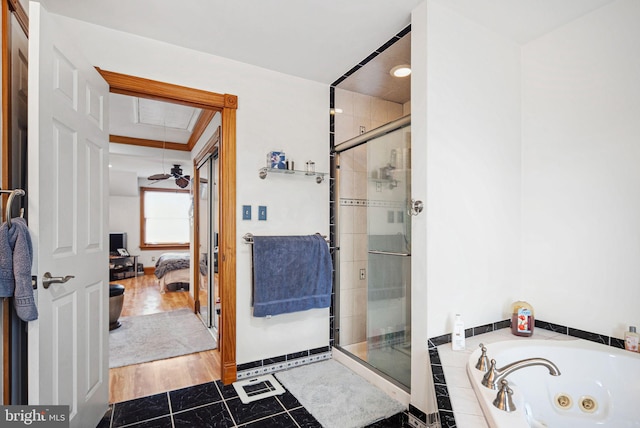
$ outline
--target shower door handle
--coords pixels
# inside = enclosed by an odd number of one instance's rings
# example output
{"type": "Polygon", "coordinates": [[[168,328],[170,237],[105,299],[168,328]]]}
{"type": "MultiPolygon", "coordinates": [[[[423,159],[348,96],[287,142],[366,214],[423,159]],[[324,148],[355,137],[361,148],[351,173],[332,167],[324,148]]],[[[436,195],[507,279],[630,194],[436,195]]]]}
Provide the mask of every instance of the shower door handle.
{"type": "Polygon", "coordinates": [[[386,251],[374,250],[370,250],[369,249],[368,254],[384,255],[397,256],[406,257],[410,257],[411,253],[390,252],[386,251]]]}
{"type": "Polygon", "coordinates": [[[408,211],[409,215],[416,216],[422,212],[424,208],[424,203],[420,200],[411,199],[411,202],[408,211]]]}

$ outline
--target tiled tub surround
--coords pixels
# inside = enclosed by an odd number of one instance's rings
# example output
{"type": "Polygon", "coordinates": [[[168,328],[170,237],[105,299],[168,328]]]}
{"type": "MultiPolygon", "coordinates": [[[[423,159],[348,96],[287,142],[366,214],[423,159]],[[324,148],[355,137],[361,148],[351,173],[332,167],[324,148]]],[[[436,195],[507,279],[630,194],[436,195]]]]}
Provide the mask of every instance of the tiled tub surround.
{"type": "Polygon", "coordinates": [[[624,342],[620,339],[588,332],[537,320],[533,335],[529,337],[521,337],[511,334],[509,320],[465,330],[466,340],[466,349],[462,351],[452,351],[451,346],[451,334],[436,337],[429,340],[429,350],[441,425],[444,428],[489,428],[466,373],[466,365],[471,353],[477,349],[481,343],[485,345],[506,340],[528,340],[532,339],[553,340],[573,340],[579,338],[618,348],[624,348],[624,342]]]}

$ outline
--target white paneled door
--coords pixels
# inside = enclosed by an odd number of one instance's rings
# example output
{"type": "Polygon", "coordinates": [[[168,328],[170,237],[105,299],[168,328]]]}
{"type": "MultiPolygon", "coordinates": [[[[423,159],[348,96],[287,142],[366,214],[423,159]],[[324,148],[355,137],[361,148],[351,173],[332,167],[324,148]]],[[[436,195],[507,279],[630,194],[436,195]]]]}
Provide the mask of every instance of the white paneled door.
{"type": "Polygon", "coordinates": [[[29,223],[34,239],[34,271],[38,278],[37,300],[39,319],[28,325],[29,366],[29,405],[69,405],[71,427],[95,427],[106,410],[108,403],[108,252],[106,244],[107,229],[108,133],[108,85],[74,47],[69,36],[56,26],[55,15],[50,14],[38,3],[30,1],[29,18],[28,170],[28,201],[29,223]],[[56,277],[74,276],[66,282],[53,284],[45,289],[42,279],[47,272],[56,277]]]}

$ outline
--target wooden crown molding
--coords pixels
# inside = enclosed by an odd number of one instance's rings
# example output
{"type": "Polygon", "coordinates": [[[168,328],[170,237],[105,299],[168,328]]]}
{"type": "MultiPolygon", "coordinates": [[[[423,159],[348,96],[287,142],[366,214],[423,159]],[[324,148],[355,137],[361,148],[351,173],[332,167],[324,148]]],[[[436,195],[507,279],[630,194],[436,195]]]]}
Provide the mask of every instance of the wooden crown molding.
{"type": "Polygon", "coordinates": [[[220,94],[173,84],[118,73],[100,69],[98,66],[96,69],[109,84],[111,92],[126,95],[131,95],[146,98],[173,102],[179,104],[192,106],[207,109],[212,109],[220,111],[225,108],[237,108],[237,96],[228,94],[220,94]]]}
{"type": "Polygon", "coordinates": [[[238,103],[237,96],[229,94],[225,94],[224,97],[225,102],[224,107],[226,108],[233,109],[237,109],[238,107],[238,103]]]}
{"type": "Polygon", "coordinates": [[[191,135],[187,144],[189,151],[191,151],[196,144],[215,115],[216,111],[212,110],[202,110],[202,111],[194,127],[191,135]]]}
{"type": "Polygon", "coordinates": [[[115,135],[109,134],[109,142],[115,143],[133,145],[155,148],[180,151],[185,151],[189,152],[190,150],[187,144],[160,141],[158,140],[142,139],[138,138],[115,135]]]}

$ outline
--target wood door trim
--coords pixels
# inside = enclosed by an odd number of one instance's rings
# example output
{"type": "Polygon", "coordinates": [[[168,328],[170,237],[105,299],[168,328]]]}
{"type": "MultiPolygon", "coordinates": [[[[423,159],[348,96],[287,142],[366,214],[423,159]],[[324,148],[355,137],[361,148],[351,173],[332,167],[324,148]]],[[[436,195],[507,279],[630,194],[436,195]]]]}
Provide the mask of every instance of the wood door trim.
{"type": "Polygon", "coordinates": [[[216,112],[215,110],[203,110],[194,126],[193,131],[187,143],[188,149],[190,151],[192,150],[206,129],[213,118],[216,112]]]}
{"type": "MultiPolygon", "coordinates": [[[[11,129],[11,95],[12,91],[11,84],[11,44],[10,39],[11,25],[11,14],[13,13],[22,30],[28,38],[28,16],[21,4],[16,0],[2,0],[1,23],[2,32],[1,41],[2,51],[0,55],[1,61],[1,89],[2,93],[1,98],[2,107],[0,115],[3,125],[0,134],[2,173],[0,177],[0,188],[8,189],[13,187],[10,173],[12,154],[10,141],[11,129]]],[[[11,373],[12,369],[11,350],[11,311],[9,299],[3,299],[2,306],[2,357],[3,367],[2,404],[7,405],[11,404],[11,373]]],[[[8,194],[2,194],[2,206],[4,207],[8,200],[8,194]]]]}
{"type": "Polygon", "coordinates": [[[236,110],[238,106],[237,96],[230,94],[220,94],[113,72],[96,68],[110,86],[110,92],[172,102],[206,109],[220,111],[222,115],[222,126],[220,154],[220,206],[219,257],[219,290],[221,301],[220,341],[221,367],[221,379],[224,384],[229,384],[235,381],[237,376],[236,357],[236,198],[236,110]]]}
{"type": "MultiPolygon", "coordinates": [[[[1,39],[2,49],[1,59],[2,63],[1,69],[2,75],[2,102],[1,121],[6,126],[2,126],[1,137],[2,174],[0,178],[0,188],[7,189],[11,186],[9,172],[11,155],[9,141],[11,117],[10,110],[11,76],[10,69],[10,52],[9,45],[10,17],[8,1],[2,1],[1,21],[2,35],[1,39]]],[[[11,404],[11,323],[9,299],[3,299],[2,306],[2,334],[3,388],[2,393],[3,401],[2,405],[7,405],[11,404]]],[[[8,195],[2,195],[2,206],[4,207],[7,202],[8,195]]]]}
{"type": "Polygon", "coordinates": [[[28,39],[29,33],[29,19],[27,13],[18,0],[7,0],[8,6],[11,11],[15,13],[16,19],[28,39]]]}
{"type": "Polygon", "coordinates": [[[209,155],[213,155],[215,151],[215,146],[217,145],[219,146],[221,130],[220,125],[218,127],[212,136],[207,142],[204,146],[194,157],[194,168],[198,168],[205,157],[209,155]]]}
{"type": "Polygon", "coordinates": [[[123,74],[95,68],[109,84],[111,92],[125,95],[138,96],[143,98],[174,102],[174,103],[206,109],[211,109],[219,111],[226,107],[231,108],[237,108],[237,96],[229,94],[220,94],[192,88],[157,81],[123,74]]]}
{"type": "Polygon", "coordinates": [[[221,361],[222,381],[225,385],[234,382],[237,374],[236,355],[236,243],[235,235],[236,225],[236,182],[235,178],[236,164],[236,107],[225,107],[222,112],[222,129],[221,142],[219,150],[219,169],[220,225],[218,265],[218,274],[220,287],[221,309],[220,329],[222,333],[219,341],[221,348],[221,361]],[[225,291],[225,284],[230,282],[234,284],[233,288],[227,286],[225,291]]]}

